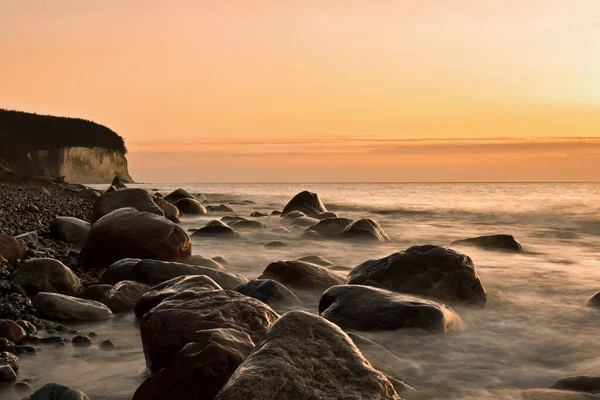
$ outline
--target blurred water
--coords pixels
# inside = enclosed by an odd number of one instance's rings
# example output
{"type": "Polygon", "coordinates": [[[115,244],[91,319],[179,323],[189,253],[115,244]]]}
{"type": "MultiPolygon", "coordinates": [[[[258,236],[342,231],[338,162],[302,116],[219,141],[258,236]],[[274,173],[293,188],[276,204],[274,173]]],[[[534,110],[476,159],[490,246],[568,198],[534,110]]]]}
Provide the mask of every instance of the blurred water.
{"type": "MultiPolygon", "coordinates": [[[[210,257],[222,256],[231,263],[226,269],[254,278],[272,261],[296,258],[307,255],[319,255],[349,269],[368,259],[379,257],[419,244],[448,244],[454,240],[471,236],[496,233],[515,234],[526,250],[517,255],[458,247],[473,259],[488,293],[486,309],[456,308],[466,322],[467,330],[445,336],[433,336],[401,331],[365,335],[378,342],[406,362],[396,373],[419,391],[402,395],[409,399],[488,398],[512,398],[508,389],[547,387],[559,378],[573,374],[598,374],[600,370],[600,313],[584,305],[600,287],[600,183],[497,184],[156,184],[134,185],[167,193],[181,186],[192,193],[202,193],[214,204],[252,200],[252,205],[233,205],[235,215],[247,216],[254,211],[280,210],[293,195],[305,189],[317,192],[329,210],[353,219],[369,217],[378,221],[391,238],[391,242],[383,245],[362,245],[302,239],[297,232],[287,235],[270,231],[242,231],[242,238],[234,242],[210,239],[193,239],[194,253],[210,257]],[[290,247],[267,249],[262,244],[273,239],[284,241],[290,247]]],[[[57,382],[80,388],[93,399],[129,399],[146,374],[138,329],[132,315],[100,323],[84,324],[77,329],[97,332],[100,340],[112,339],[118,347],[109,353],[95,347],[84,349],[44,347],[38,356],[21,356],[20,379],[34,376],[36,388],[48,382],[57,382]]],[[[202,227],[209,219],[219,219],[223,212],[196,218],[182,218],[182,225],[185,229],[202,227]]],[[[259,219],[271,228],[285,225],[278,216],[259,219]]],[[[316,313],[318,294],[305,302],[304,309],[316,313]]],[[[0,388],[0,398],[19,399],[22,395],[0,388]]]]}

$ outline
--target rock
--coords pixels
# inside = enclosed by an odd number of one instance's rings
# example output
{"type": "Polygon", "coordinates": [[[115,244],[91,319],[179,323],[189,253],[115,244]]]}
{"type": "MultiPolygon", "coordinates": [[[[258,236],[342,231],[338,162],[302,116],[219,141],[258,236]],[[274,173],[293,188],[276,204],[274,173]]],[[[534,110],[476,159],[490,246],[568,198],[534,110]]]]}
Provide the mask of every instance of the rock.
{"type": "Polygon", "coordinates": [[[38,244],[38,234],[35,232],[28,232],[15,236],[15,239],[19,240],[23,242],[30,247],[36,247],[38,244]]]}
{"type": "Polygon", "coordinates": [[[136,390],[132,400],[168,400],[172,399],[185,400],[212,400],[236,369],[248,356],[254,348],[254,344],[247,334],[234,329],[222,328],[197,331],[194,341],[187,344],[177,354],[168,366],[150,377],[136,390]]]}
{"type": "Polygon", "coordinates": [[[219,204],[221,205],[211,206],[212,205],[206,206],[206,209],[211,212],[233,212],[234,210],[230,207],[224,204],[219,204]]]}
{"type": "Polygon", "coordinates": [[[313,226],[319,222],[317,219],[305,216],[301,217],[298,217],[291,221],[290,225],[295,226],[305,227],[309,227],[313,226]]]}
{"type": "Polygon", "coordinates": [[[123,181],[119,176],[115,176],[112,181],[110,186],[114,186],[120,189],[122,189],[127,188],[127,187],[123,181]]]}
{"type": "Polygon", "coordinates": [[[78,218],[70,217],[57,217],[51,221],[49,227],[51,236],[55,239],[65,242],[74,246],[80,250],[86,243],[91,228],[91,224],[78,218]]]}
{"type": "Polygon", "coordinates": [[[293,292],[280,283],[271,279],[255,279],[236,286],[233,290],[245,295],[259,300],[269,305],[280,303],[298,304],[301,303],[300,301],[293,292]]]}
{"type": "Polygon", "coordinates": [[[272,241],[266,242],[263,246],[266,248],[276,248],[287,247],[289,246],[285,243],[280,241],[274,240],[272,241]]]}
{"type": "Polygon", "coordinates": [[[134,189],[130,189],[120,190],[116,192],[106,193],[99,198],[94,205],[92,221],[93,222],[114,211],[123,208],[133,208],[138,211],[151,213],[163,217],[164,215],[163,211],[155,204],[150,193],[143,189],[138,188],[134,189]]]}
{"type": "Polygon", "coordinates": [[[577,376],[569,377],[561,379],[551,386],[552,389],[567,390],[580,392],[595,393],[600,393],[600,376],[583,376],[577,376]]]}
{"type": "Polygon", "coordinates": [[[17,379],[17,375],[15,371],[8,365],[0,365],[0,383],[3,382],[8,382],[13,381],[17,379]]]}
{"type": "Polygon", "coordinates": [[[119,188],[116,186],[112,185],[103,193],[110,193],[119,191],[119,188]]]}
{"type": "MultiPolygon", "coordinates": [[[[301,236],[302,239],[307,239],[318,240],[324,238],[318,232],[307,230],[309,231],[304,231],[301,236]]],[[[297,227],[301,228],[300,230],[304,229],[303,228],[296,225],[293,227],[297,227]]]]}
{"type": "Polygon", "coordinates": [[[195,199],[195,197],[183,189],[181,189],[181,188],[174,191],[168,195],[163,198],[170,203],[174,204],[178,200],[186,198],[191,199],[195,199]]]}
{"type": "Polygon", "coordinates": [[[0,353],[0,365],[7,365],[15,372],[19,370],[19,366],[18,359],[15,355],[9,352],[4,351],[0,353]]]}
{"type": "Polygon", "coordinates": [[[112,313],[121,313],[132,312],[134,309],[138,300],[142,297],[142,295],[150,290],[150,287],[144,284],[132,281],[121,281],[104,294],[101,302],[111,309],[112,313]]]}
{"type": "Polygon", "coordinates": [[[72,342],[73,346],[80,347],[90,347],[92,346],[92,342],[89,337],[81,335],[77,335],[73,337],[72,342]]]}
{"type": "Polygon", "coordinates": [[[76,389],[70,388],[69,387],[54,383],[49,383],[44,386],[40,389],[33,393],[32,395],[25,398],[22,400],[91,400],[84,393],[76,389]]]}
{"type": "Polygon", "coordinates": [[[87,189],[83,189],[77,192],[77,196],[84,199],[94,202],[101,196],[101,193],[93,189],[89,188],[87,189]]]}
{"type": "Polygon", "coordinates": [[[197,215],[203,215],[208,213],[207,209],[197,201],[194,199],[187,198],[183,198],[177,201],[173,204],[179,209],[179,211],[184,214],[197,215]]]}
{"type": "Polygon", "coordinates": [[[103,304],[92,300],[81,299],[55,293],[50,293],[42,292],[33,297],[32,302],[35,307],[43,318],[58,320],[72,320],[76,321],[95,320],[100,320],[109,318],[113,315],[110,309],[103,304]]]}
{"type": "Polygon", "coordinates": [[[328,211],[329,212],[325,212],[318,214],[316,214],[312,215],[312,217],[319,220],[332,219],[338,218],[338,216],[336,213],[328,211]]]}
{"type": "Polygon", "coordinates": [[[222,264],[218,261],[214,259],[210,259],[199,255],[193,255],[189,257],[178,261],[179,262],[185,264],[199,266],[217,270],[224,271],[225,269],[222,264]]]}
{"type": "Polygon", "coordinates": [[[174,205],[165,200],[157,194],[152,195],[152,199],[157,206],[162,210],[165,217],[166,218],[173,222],[178,223],[180,222],[179,218],[180,212],[178,208],[174,205]]]}
{"type": "Polygon", "coordinates": [[[33,389],[30,383],[23,381],[21,382],[16,382],[13,387],[15,388],[13,389],[23,392],[27,392],[33,389]]]}
{"type": "Polygon", "coordinates": [[[268,214],[256,211],[252,213],[251,212],[250,217],[259,218],[263,217],[267,217],[269,216],[268,214]]]}
{"type": "Polygon", "coordinates": [[[319,265],[325,267],[329,267],[334,265],[334,263],[322,257],[315,255],[308,255],[297,259],[299,260],[297,261],[302,261],[310,263],[319,265]]]}
{"type": "Polygon", "coordinates": [[[292,261],[279,261],[269,264],[258,279],[273,279],[287,286],[305,289],[326,289],[335,285],[339,285],[344,283],[344,277],[321,266],[302,261],[294,260],[292,261]]]}
{"type": "Polygon", "coordinates": [[[587,303],[587,306],[591,307],[595,307],[600,308],[600,292],[599,292],[592,296],[587,303]]]}
{"type": "Polygon", "coordinates": [[[21,241],[16,239],[11,236],[0,233],[0,256],[9,261],[14,260],[22,259],[24,257],[24,253],[26,249],[25,243],[21,241]]]}
{"type": "Polygon", "coordinates": [[[272,232],[277,233],[283,234],[287,235],[292,233],[290,229],[286,227],[280,227],[272,229],[272,232]]]}
{"type": "Polygon", "coordinates": [[[61,262],[57,260],[49,258],[34,258],[21,263],[13,277],[13,282],[21,287],[31,296],[41,292],[51,292],[74,296],[78,295],[83,289],[82,285],[79,279],[71,270],[61,262]]]}
{"type": "Polygon", "coordinates": [[[149,291],[142,295],[135,306],[135,313],[137,317],[141,318],[149,311],[166,299],[184,291],[201,291],[222,290],[222,287],[217,284],[214,280],[207,276],[203,275],[188,275],[178,277],[162,283],[154,287],[149,291]]]}
{"type": "Polygon", "coordinates": [[[326,212],[327,210],[316,193],[314,193],[307,191],[303,191],[294,196],[287,204],[284,208],[282,212],[282,216],[286,216],[288,214],[293,211],[299,211],[304,213],[308,215],[320,214],[326,212]]]}
{"type": "Polygon", "coordinates": [[[255,343],[260,342],[264,337],[268,328],[279,317],[270,307],[260,301],[229,290],[214,290],[212,291],[185,291],[171,297],[150,310],[141,320],[140,326],[143,348],[149,368],[153,371],[157,371],[167,366],[175,356],[186,344],[195,340],[196,332],[200,330],[219,328],[232,328],[248,334],[255,343]]]}
{"type": "Polygon", "coordinates": [[[15,322],[27,333],[25,334],[29,336],[34,335],[37,333],[37,328],[31,322],[20,319],[15,322]]]}
{"type": "Polygon", "coordinates": [[[225,216],[221,218],[221,221],[227,224],[235,222],[244,221],[248,221],[246,218],[238,216],[225,216]]]}
{"type": "Polygon", "coordinates": [[[100,343],[99,347],[104,350],[110,350],[115,348],[115,347],[114,343],[110,340],[105,340],[100,343]]]}
{"type": "Polygon", "coordinates": [[[27,335],[26,331],[18,324],[11,320],[0,320],[0,338],[4,338],[16,344],[22,344],[25,339],[27,335]]]}
{"type": "Polygon", "coordinates": [[[205,275],[216,281],[220,286],[226,289],[230,289],[248,280],[243,276],[200,266],[189,265],[172,262],[165,262],[154,260],[124,259],[112,265],[100,276],[100,283],[116,284],[121,281],[127,280],[140,282],[150,285],[156,285],[174,278],[186,275],[205,275]]]}
{"type": "Polygon", "coordinates": [[[94,267],[99,268],[107,267],[116,261],[126,258],[140,258],[162,260],[166,261],[182,259],[191,256],[191,240],[183,229],[165,218],[146,212],[139,212],[131,208],[115,210],[94,223],[87,242],[81,253],[80,260],[86,268],[94,267]]]}
{"type": "Polygon", "coordinates": [[[203,227],[197,230],[192,234],[192,237],[210,236],[229,237],[235,237],[240,236],[231,227],[224,223],[217,220],[213,220],[209,222],[203,227]]]}
{"type": "Polygon", "coordinates": [[[102,299],[105,293],[112,289],[113,285],[109,284],[98,284],[92,285],[87,287],[83,292],[81,296],[82,298],[96,301],[101,302],[102,299]]]}
{"type": "Polygon", "coordinates": [[[366,261],[353,269],[348,276],[347,283],[374,286],[383,288],[397,292],[420,295],[444,301],[483,305],[486,303],[487,295],[472,261],[468,256],[445,247],[430,245],[414,246],[402,252],[395,253],[384,258],[366,261]]]}
{"type": "Polygon", "coordinates": [[[367,362],[350,339],[341,329],[324,319],[303,311],[292,311],[281,317],[269,330],[264,340],[237,369],[215,398],[217,400],[273,399],[400,399],[389,380],[367,362]]]}
{"type": "Polygon", "coordinates": [[[232,227],[238,229],[265,229],[269,227],[265,224],[259,221],[251,220],[246,220],[244,221],[238,221],[231,224],[232,227]]]}
{"type": "Polygon", "coordinates": [[[365,240],[381,242],[388,242],[389,238],[378,223],[371,219],[363,219],[356,221],[349,225],[341,232],[341,239],[361,240],[365,240]]]}
{"type": "Polygon", "coordinates": [[[273,210],[270,215],[273,216],[279,216],[281,215],[281,211],[275,210],[273,210]]]}
{"type": "Polygon", "coordinates": [[[453,310],[441,304],[414,296],[400,294],[382,289],[359,285],[342,285],[329,288],[322,296],[319,303],[319,314],[344,329],[368,331],[393,330],[407,328],[417,328],[444,333],[462,326],[462,320],[453,310]]]}
{"type": "Polygon", "coordinates": [[[304,217],[308,216],[304,213],[300,211],[292,211],[285,215],[281,215],[284,221],[291,221],[297,218],[304,217]]]}
{"type": "Polygon", "coordinates": [[[326,238],[340,238],[344,229],[348,226],[353,223],[353,220],[346,218],[332,218],[330,219],[325,219],[309,227],[306,231],[313,231],[317,232],[326,238]]]}
{"type": "Polygon", "coordinates": [[[459,245],[472,246],[492,250],[497,250],[513,252],[522,252],[523,250],[521,244],[517,241],[513,235],[501,234],[495,234],[497,235],[492,235],[469,238],[452,242],[451,245],[459,245]]]}
{"type": "Polygon", "coordinates": [[[220,256],[216,256],[211,259],[222,265],[229,265],[229,262],[227,260],[220,256]]]}

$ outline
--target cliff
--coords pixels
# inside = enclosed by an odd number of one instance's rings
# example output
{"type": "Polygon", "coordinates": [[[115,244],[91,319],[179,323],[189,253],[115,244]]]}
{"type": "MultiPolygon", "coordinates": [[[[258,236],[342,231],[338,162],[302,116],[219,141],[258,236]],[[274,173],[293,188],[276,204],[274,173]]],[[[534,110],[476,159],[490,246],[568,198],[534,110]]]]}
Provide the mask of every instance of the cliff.
{"type": "Polygon", "coordinates": [[[54,178],[64,176],[67,181],[76,182],[110,182],[116,175],[126,182],[131,182],[125,155],[126,151],[123,138],[105,126],[81,119],[47,116],[14,111],[0,110],[0,166],[5,170],[9,169],[19,175],[32,177],[37,176],[54,178]]]}

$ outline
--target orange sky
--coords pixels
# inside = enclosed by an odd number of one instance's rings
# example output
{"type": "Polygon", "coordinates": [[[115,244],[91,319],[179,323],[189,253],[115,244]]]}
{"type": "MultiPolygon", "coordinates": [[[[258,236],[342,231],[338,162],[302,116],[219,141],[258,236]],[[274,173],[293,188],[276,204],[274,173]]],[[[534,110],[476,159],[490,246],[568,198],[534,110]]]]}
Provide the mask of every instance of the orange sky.
{"type": "Polygon", "coordinates": [[[126,138],[132,175],[139,181],[430,181],[600,180],[600,113],[600,2],[596,0],[261,0],[246,1],[150,0],[1,0],[0,5],[0,107],[91,119],[110,127],[126,138]]]}

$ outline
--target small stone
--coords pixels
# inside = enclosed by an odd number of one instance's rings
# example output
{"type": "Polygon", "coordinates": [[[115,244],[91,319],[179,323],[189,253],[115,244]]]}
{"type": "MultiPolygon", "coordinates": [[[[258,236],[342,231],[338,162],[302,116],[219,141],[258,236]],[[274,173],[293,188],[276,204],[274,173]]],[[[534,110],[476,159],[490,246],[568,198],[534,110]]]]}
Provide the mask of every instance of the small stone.
{"type": "Polygon", "coordinates": [[[52,343],[62,343],[62,338],[58,336],[49,336],[51,337],[42,338],[41,337],[40,342],[45,344],[52,343]]]}
{"type": "Polygon", "coordinates": [[[90,332],[87,336],[90,338],[96,338],[97,336],[98,335],[94,332],[90,332]]]}
{"type": "Polygon", "coordinates": [[[56,332],[57,331],[63,333],[67,333],[69,330],[66,326],[59,324],[55,327],[56,332]]]}
{"type": "Polygon", "coordinates": [[[74,346],[81,347],[88,347],[92,346],[92,343],[89,337],[81,335],[77,335],[72,339],[72,343],[74,346]]]}
{"type": "Polygon", "coordinates": [[[0,382],[8,382],[16,380],[17,376],[14,370],[8,365],[0,365],[0,382]]]}
{"type": "Polygon", "coordinates": [[[101,341],[100,347],[101,349],[106,350],[110,350],[114,348],[115,347],[114,343],[110,340],[106,340],[102,342],[101,341]]]}
{"type": "Polygon", "coordinates": [[[32,387],[30,383],[23,381],[22,382],[18,382],[13,386],[15,390],[16,390],[24,392],[32,390],[32,387]]]}

